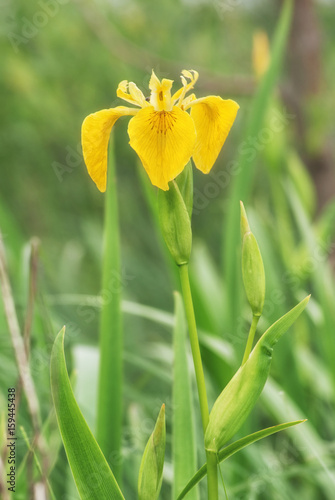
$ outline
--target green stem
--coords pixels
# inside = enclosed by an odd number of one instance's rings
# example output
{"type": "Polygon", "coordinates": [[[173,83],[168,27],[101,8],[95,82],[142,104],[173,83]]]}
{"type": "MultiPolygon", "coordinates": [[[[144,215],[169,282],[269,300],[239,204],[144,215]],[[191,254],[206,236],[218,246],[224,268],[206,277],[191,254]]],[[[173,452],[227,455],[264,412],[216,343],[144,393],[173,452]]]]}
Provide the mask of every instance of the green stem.
{"type": "MultiPolygon", "coordinates": [[[[179,271],[184,304],[188,326],[192,354],[196,377],[200,407],[202,421],[203,431],[205,433],[209,419],[209,412],[206,388],[199,344],[195,316],[189,279],[188,264],[179,266],[179,271]]],[[[216,455],[211,452],[206,451],[207,463],[207,474],[208,496],[208,500],[218,500],[218,487],[217,464],[216,455]]]]}
{"type": "Polygon", "coordinates": [[[102,306],[100,326],[100,366],[98,392],[97,425],[97,440],[111,468],[116,479],[120,485],[121,475],[121,447],[122,425],[122,396],[123,376],[122,353],[123,345],[121,315],[121,299],[122,281],[120,261],[120,247],[118,214],[117,191],[112,141],[109,150],[109,160],[105,209],[104,232],[104,244],[102,278],[102,306]]]}
{"type": "Polygon", "coordinates": [[[185,309],[189,332],[190,341],[194,365],[199,398],[203,430],[205,434],[209,418],[209,413],[206,389],[203,369],[199,344],[196,323],[193,304],[189,280],[188,265],[184,263],[184,265],[179,266],[179,271],[182,291],[185,309]]]}
{"type": "Polygon", "coordinates": [[[217,461],[217,454],[206,450],[207,465],[207,478],[208,500],[218,500],[218,482],[217,461]]]}
{"type": "Polygon", "coordinates": [[[247,342],[242,362],[242,366],[244,365],[248,358],[252,349],[255,334],[258,322],[260,318],[260,316],[255,316],[254,314],[253,319],[250,328],[247,342]]]}

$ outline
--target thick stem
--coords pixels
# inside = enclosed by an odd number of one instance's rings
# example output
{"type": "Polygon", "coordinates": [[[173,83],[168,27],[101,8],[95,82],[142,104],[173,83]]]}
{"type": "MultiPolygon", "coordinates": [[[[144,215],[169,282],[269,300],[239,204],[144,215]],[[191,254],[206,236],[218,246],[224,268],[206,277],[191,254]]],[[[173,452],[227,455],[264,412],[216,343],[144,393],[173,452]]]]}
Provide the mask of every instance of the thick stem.
{"type": "Polygon", "coordinates": [[[218,482],[217,459],[217,454],[212,452],[208,451],[206,452],[207,464],[207,478],[208,500],[218,500],[218,482]]]}
{"type": "Polygon", "coordinates": [[[252,349],[255,334],[258,322],[260,318],[260,316],[255,316],[254,314],[253,319],[250,328],[247,342],[242,362],[242,366],[244,365],[248,358],[252,349]]]}

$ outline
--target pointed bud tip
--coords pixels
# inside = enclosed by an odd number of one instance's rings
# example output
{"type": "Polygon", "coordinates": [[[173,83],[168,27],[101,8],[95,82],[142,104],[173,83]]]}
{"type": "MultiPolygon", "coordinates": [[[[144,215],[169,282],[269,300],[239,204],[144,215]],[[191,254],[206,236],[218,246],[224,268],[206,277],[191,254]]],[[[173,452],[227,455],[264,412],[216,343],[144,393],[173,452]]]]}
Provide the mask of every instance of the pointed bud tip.
{"type": "Polygon", "coordinates": [[[159,422],[165,422],[165,403],[163,403],[160,409],[157,419],[157,425],[158,423],[159,422]]]}
{"type": "Polygon", "coordinates": [[[244,205],[242,201],[240,201],[240,209],[241,213],[240,222],[241,233],[241,237],[242,241],[246,233],[251,232],[248,221],[246,211],[244,205]]]}

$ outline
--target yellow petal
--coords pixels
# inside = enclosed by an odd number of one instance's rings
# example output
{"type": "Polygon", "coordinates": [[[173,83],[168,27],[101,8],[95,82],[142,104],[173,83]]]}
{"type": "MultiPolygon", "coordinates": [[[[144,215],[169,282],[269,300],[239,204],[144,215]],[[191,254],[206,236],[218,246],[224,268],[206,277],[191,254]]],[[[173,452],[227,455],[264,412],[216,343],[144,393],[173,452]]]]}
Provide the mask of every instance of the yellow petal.
{"type": "Polygon", "coordinates": [[[187,107],[191,107],[191,118],[193,119],[196,128],[197,136],[193,158],[196,167],[204,173],[208,173],[211,169],[227,137],[231,127],[235,119],[239,106],[237,103],[231,100],[224,100],[220,97],[216,96],[209,96],[189,103],[187,107]]]}
{"type": "Polygon", "coordinates": [[[119,83],[116,93],[118,97],[134,105],[140,106],[135,100],[133,96],[129,94],[128,87],[129,89],[129,84],[127,80],[124,80],[119,83]]]}
{"type": "Polygon", "coordinates": [[[134,82],[129,82],[129,92],[133,99],[134,99],[134,103],[135,103],[141,107],[144,107],[149,106],[149,103],[147,102],[145,97],[142,92],[137,86],[134,82]]]}
{"type": "Polygon", "coordinates": [[[119,117],[125,115],[132,115],[137,114],[138,110],[120,106],[115,108],[103,110],[89,115],[85,119],[82,125],[81,137],[84,160],[89,174],[101,192],[106,191],[107,169],[107,150],[110,133],[113,126],[119,117]]]}
{"type": "Polygon", "coordinates": [[[173,106],[171,100],[171,91],[173,80],[166,79],[164,78],[161,82],[157,77],[153,70],[152,73],[149,84],[149,87],[151,91],[150,99],[150,103],[156,111],[160,111],[164,110],[167,111],[171,111],[173,106]]]}
{"type": "Polygon", "coordinates": [[[173,107],[172,111],[155,111],[153,107],[141,109],[136,116],[130,120],[128,128],[131,146],[139,156],[152,184],[163,190],[169,190],[168,182],[174,179],[183,169],[188,162],[193,152],[196,136],[194,124],[189,114],[177,107],[173,107]]]}

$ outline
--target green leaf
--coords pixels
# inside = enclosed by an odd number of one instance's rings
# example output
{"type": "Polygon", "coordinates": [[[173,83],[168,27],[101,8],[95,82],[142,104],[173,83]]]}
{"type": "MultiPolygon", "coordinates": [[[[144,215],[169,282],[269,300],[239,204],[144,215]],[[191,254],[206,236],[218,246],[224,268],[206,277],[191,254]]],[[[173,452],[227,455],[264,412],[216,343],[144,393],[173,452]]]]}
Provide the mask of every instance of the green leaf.
{"type": "Polygon", "coordinates": [[[310,294],[298,304],[269,327],[259,340],[255,347],[255,349],[258,343],[261,346],[268,346],[271,348],[275,345],[282,336],[288,329],[296,320],[304,310],[310,298],[310,294]]]}
{"type": "Polygon", "coordinates": [[[138,483],[138,490],[139,500],[157,500],[160,492],[163,476],[163,471],[166,439],[165,418],[165,405],[163,404],[159,413],[154,430],[149,439],[145,448],[140,467],[138,483]]]}
{"type": "Polygon", "coordinates": [[[312,179],[306,167],[302,161],[299,157],[294,151],[290,151],[287,158],[287,162],[286,162],[290,177],[293,182],[302,204],[304,207],[306,212],[309,216],[313,216],[317,205],[316,198],[316,190],[312,179]]]}
{"type": "MultiPolygon", "coordinates": [[[[297,425],[306,421],[306,419],[285,423],[267,428],[249,435],[238,440],[221,450],[218,454],[218,462],[223,462],[231,456],[249,445],[266,437],[286,429],[295,425],[297,425]]],[[[187,484],[183,490],[177,498],[177,500],[182,500],[187,494],[200,480],[206,476],[207,472],[207,464],[204,464],[197,472],[187,484]]]]}
{"type": "Polygon", "coordinates": [[[65,326],[56,337],[51,355],[51,387],[58,424],[71,470],[79,493],[82,500],[99,500],[106,498],[113,500],[125,499],[105,458],[86,422],[75,399],[70,383],[67,371],[64,350],[64,344],[65,326]]]}
{"type": "Polygon", "coordinates": [[[259,134],[262,129],[267,110],[277,81],[280,73],[281,64],[285,53],[285,48],[289,33],[292,16],[293,4],[292,0],[285,0],[282,9],[271,46],[271,60],[268,70],[262,79],[252,104],[248,121],[243,140],[239,149],[239,156],[234,165],[231,175],[232,190],[227,204],[224,234],[223,257],[227,291],[231,292],[227,296],[227,307],[230,322],[227,326],[228,331],[234,329],[236,325],[236,318],[239,318],[240,292],[238,285],[239,264],[237,251],[240,233],[239,228],[239,217],[238,204],[241,199],[246,203],[254,184],[253,179],[256,173],[258,153],[256,146],[259,134]],[[238,167],[237,173],[234,171],[238,167]]]}
{"type": "Polygon", "coordinates": [[[123,392],[123,336],[121,306],[121,298],[124,282],[121,270],[118,210],[118,195],[114,154],[113,141],[111,136],[109,149],[108,164],[107,187],[105,198],[105,208],[102,281],[102,304],[100,326],[100,364],[98,388],[97,425],[97,439],[110,465],[113,460],[113,468],[116,479],[121,480],[121,452],[123,392]]]}
{"type": "MultiPolygon", "coordinates": [[[[172,498],[176,498],[177,494],[181,491],[187,478],[191,478],[197,468],[195,435],[194,430],[194,413],[192,397],[191,382],[187,363],[186,336],[186,323],[182,300],[180,294],[175,292],[175,325],[173,334],[174,336],[174,371],[173,394],[173,429],[172,446],[174,473],[173,477],[172,494],[172,498]]],[[[189,496],[189,500],[199,500],[198,492],[195,488],[189,496]]]]}

